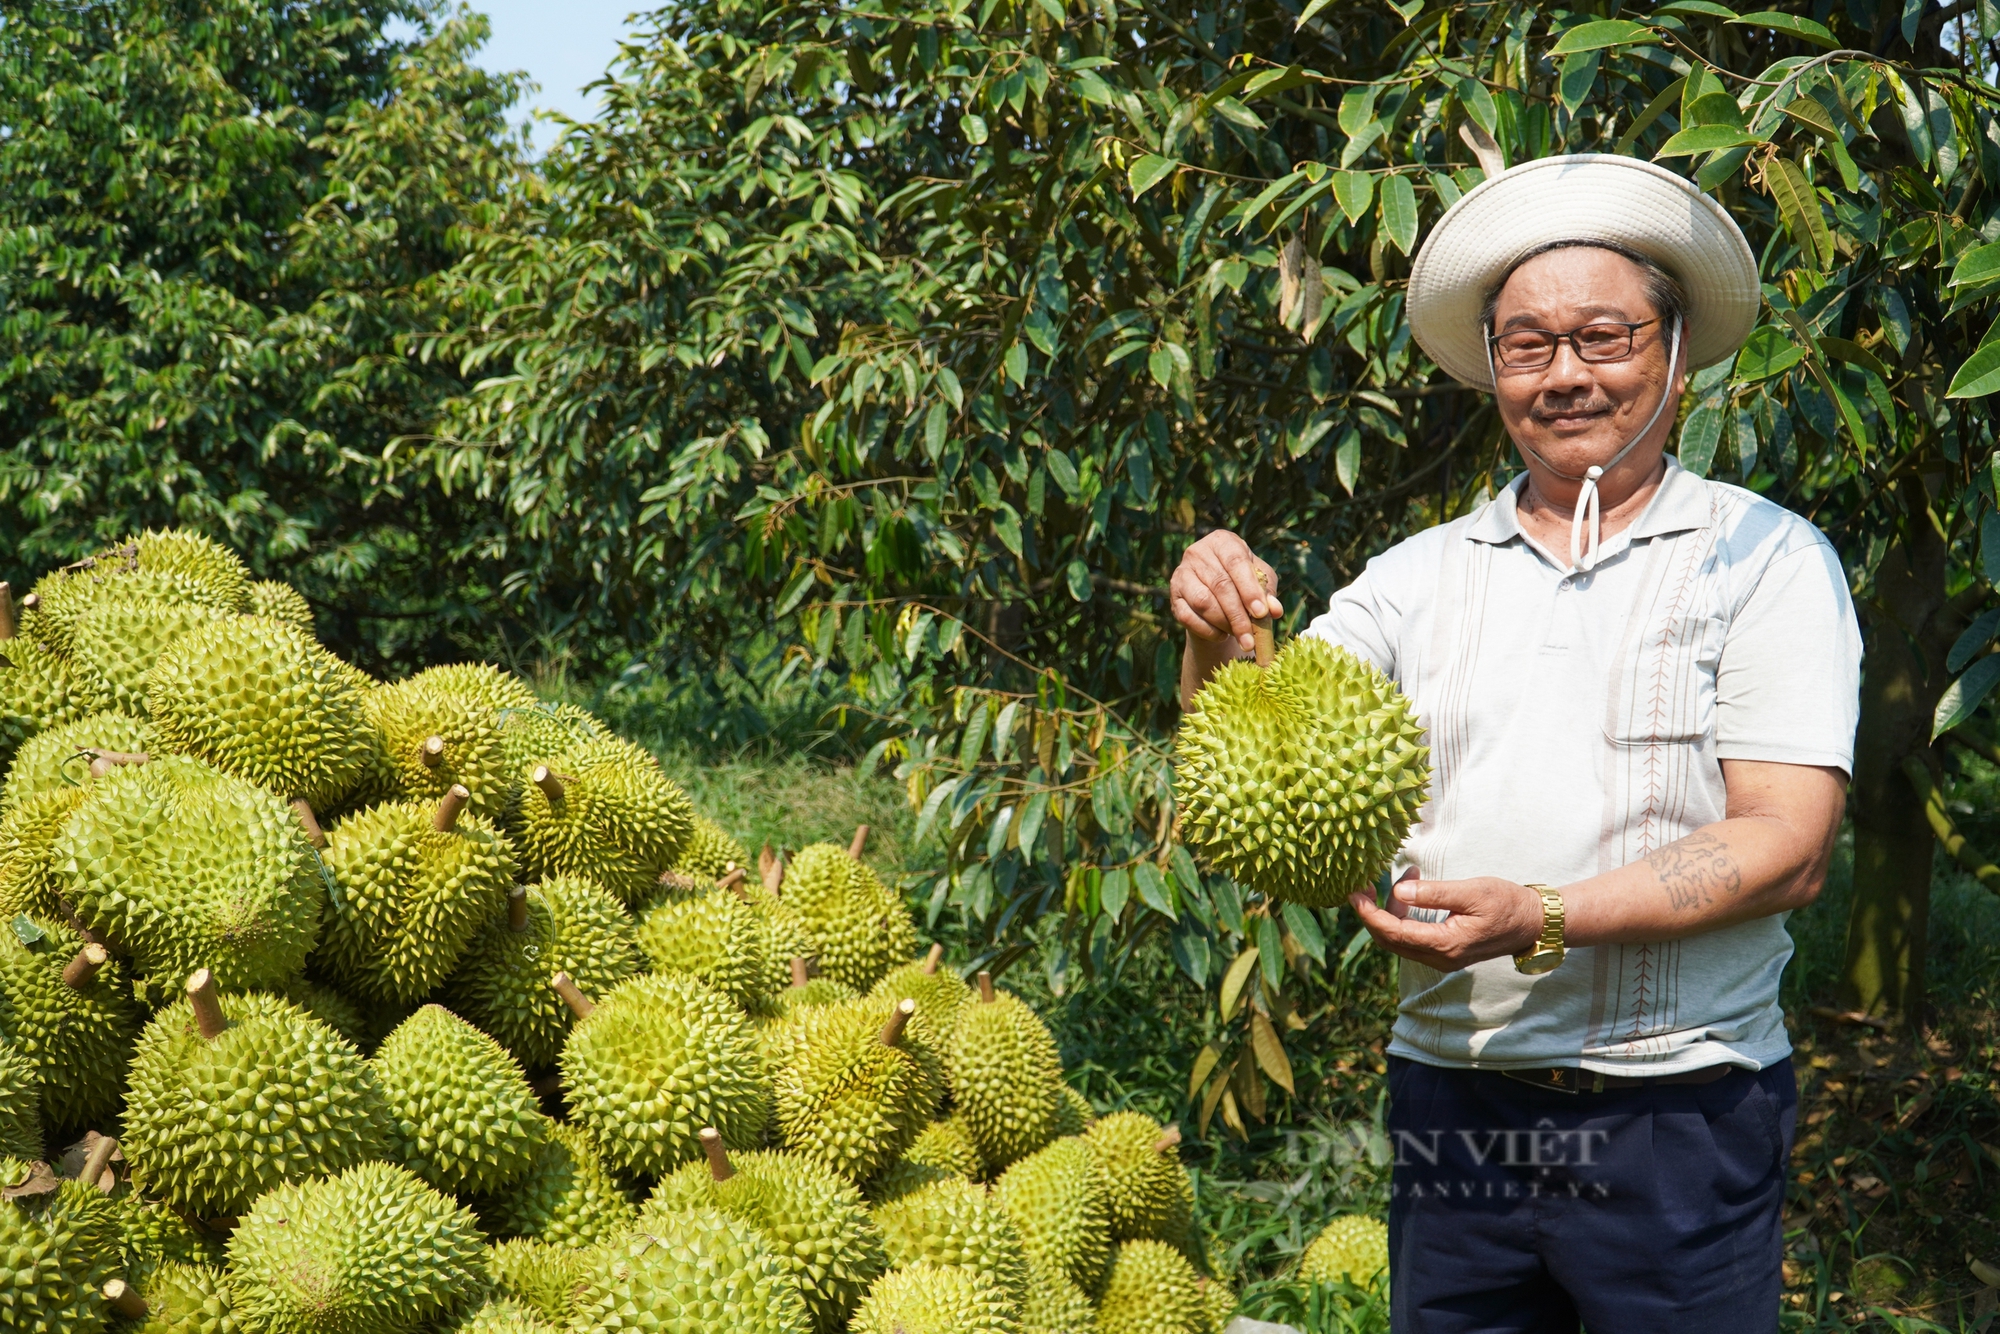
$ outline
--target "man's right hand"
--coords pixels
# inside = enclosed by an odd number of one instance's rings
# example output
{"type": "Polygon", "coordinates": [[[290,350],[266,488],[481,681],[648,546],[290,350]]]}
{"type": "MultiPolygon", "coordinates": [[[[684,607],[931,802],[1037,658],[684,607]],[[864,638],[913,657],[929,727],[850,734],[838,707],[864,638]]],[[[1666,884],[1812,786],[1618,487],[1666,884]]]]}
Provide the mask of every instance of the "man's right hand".
{"type": "Polygon", "coordinates": [[[1170,598],[1174,614],[1193,639],[1219,650],[1231,638],[1245,654],[1254,650],[1253,620],[1282,615],[1283,607],[1276,595],[1277,579],[1274,569],[1255,555],[1241,537],[1231,532],[1217,529],[1190,546],[1170,582],[1170,598]]]}

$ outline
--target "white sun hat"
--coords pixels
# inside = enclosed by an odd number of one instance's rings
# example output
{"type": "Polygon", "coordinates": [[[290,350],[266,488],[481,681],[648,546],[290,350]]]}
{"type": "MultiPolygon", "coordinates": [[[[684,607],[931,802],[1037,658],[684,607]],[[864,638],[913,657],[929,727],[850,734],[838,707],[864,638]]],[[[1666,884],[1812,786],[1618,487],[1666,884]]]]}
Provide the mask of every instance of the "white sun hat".
{"type": "Polygon", "coordinates": [[[1736,352],[1752,330],[1762,301],[1756,259],[1730,214],[1689,181],[1657,165],[1613,153],[1551,156],[1522,163],[1480,184],[1449,208],[1431,231],[1411,267],[1406,312],[1414,338],[1439,366],[1467,387],[1491,393],[1494,386],[1480,318],[1487,292],[1520,259],[1539,247],[1558,242],[1609,241],[1649,257],[1678,280],[1686,292],[1688,316],[1684,340],[1690,369],[1718,363],[1736,352]]]}

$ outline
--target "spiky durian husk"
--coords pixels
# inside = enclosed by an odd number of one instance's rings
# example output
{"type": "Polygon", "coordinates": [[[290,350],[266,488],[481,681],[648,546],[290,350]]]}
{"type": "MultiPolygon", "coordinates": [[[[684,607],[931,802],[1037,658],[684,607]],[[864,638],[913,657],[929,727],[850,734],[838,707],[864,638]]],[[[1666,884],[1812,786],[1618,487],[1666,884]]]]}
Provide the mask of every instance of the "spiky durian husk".
{"type": "Polygon", "coordinates": [[[336,1176],[279,1187],[258,1198],[232,1234],[229,1252],[235,1299],[248,1327],[276,1334],[413,1333],[483,1297],[488,1281],[485,1244],[471,1213],[400,1167],[373,1161],[353,1167],[336,1176]]]}
{"type": "Polygon", "coordinates": [[[198,967],[209,967],[224,990],[277,985],[298,972],[318,936],[326,891],[299,822],[283,800],[248,781],[225,774],[195,758],[168,756],[118,769],[98,781],[57,838],[55,857],[63,872],[65,897],[84,926],[117,944],[141,974],[174,984],[198,967]]]}
{"type": "Polygon", "coordinates": [[[1184,1255],[1170,1245],[1154,1240],[1133,1240],[1119,1245],[1114,1252],[1098,1307],[1099,1334],[1206,1334],[1209,1322],[1198,1276],[1184,1255]]]}
{"type": "Polygon", "coordinates": [[[102,710],[107,705],[101,690],[89,679],[74,672],[66,659],[31,641],[20,638],[0,643],[0,760],[13,756],[19,747],[43,731],[102,710]]]}
{"type": "Polygon", "coordinates": [[[436,666],[426,669],[410,679],[431,688],[444,690],[471,700],[490,712],[496,713],[513,709],[532,709],[538,702],[533,689],[523,680],[497,667],[483,663],[462,663],[436,666]]]}
{"type": "Polygon", "coordinates": [[[1309,1283],[1330,1283],[1343,1279],[1365,1286],[1389,1266],[1387,1226],[1378,1219],[1363,1215],[1346,1215],[1332,1219],[1301,1254],[1299,1270],[1301,1279],[1309,1283]]]}
{"type": "Polygon", "coordinates": [[[469,811],[491,821],[502,820],[514,790],[515,776],[508,771],[498,718],[494,711],[464,696],[425,684],[418,678],[373,688],[362,697],[363,713],[378,734],[378,750],[360,789],[364,800],[393,799],[438,801],[455,785],[464,785],[470,796],[469,811]],[[433,736],[445,744],[433,760],[424,747],[433,736]]]}
{"type": "Polygon", "coordinates": [[[1001,990],[990,1004],[976,1000],[959,1011],[948,1067],[956,1112],[990,1172],[997,1173],[1054,1140],[1061,1106],[1062,1068],[1055,1040],[1039,1017],[1014,995],[1001,990]]]}
{"type": "Polygon", "coordinates": [[[1219,1278],[1202,1276],[1199,1281],[1200,1296],[1207,1323],[1200,1334],[1223,1334],[1236,1312],[1237,1297],[1230,1285],[1219,1278]]]}
{"type": "Polygon", "coordinates": [[[146,714],[146,683],[149,672],[161,654],[184,634],[229,618],[229,613],[194,604],[106,597],[77,618],[73,627],[71,657],[73,675],[88,680],[110,709],[137,717],[146,714]]]}
{"type": "Polygon", "coordinates": [[[434,828],[435,803],[410,801],[376,806],[340,821],[329,833],[323,859],[336,888],[325,914],[316,965],[362,1000],[406,1004],[428,994],[452,974],[483,925],[503,912],[514,869],[509,843],[487,821],[466,812],[448,832],[434,828]]]}
{"type": "Polygon", "coordinates": [[[82,802],[85,794],[82,787],[69,787],[36,794],[0,815],[0,921],[10,921],[19,914],[50,918],[67,916],[62,899],[64,881],[55,859],[56,840],[64,825],[82,802]]]}
{"type": "Polygon", "coordinates": [[[142,1321],[120,1327],[132,1334],[242,1334],[244,1327],[237,1315],[226,1271],[212,1264],[171,1262],[164,1264],[134,1285],[147,1307],[147,1314],[142,1321]]]}
{"type": "Polygon", "coordinates": [[[1087,1294],[1060,1268],[1031,1259],[1029,1293],[1023,1307],[1023,1334],[1096,1334],[1096,1312],[1087,1294]]]}
{"type": "Polygon", "coordinates": [[[688,837],[677,860],[674,870],[718,879],[735,867],[752,867],[750,852],[717,823],[703,815],[696,814],[688,837]]]}
{"type": "Polygon", "coordinates": [[[171,1264],[190,1265],[218,1265],[224,1263],[223,1239],[217,1234],[198,1230],[169,1208],[128,1189],[113,1197],[120,1238],[121,1261],[128,1281],[138,1285],[158,1269],[171,1264]]]}
{"type": "Polygon", "coordinates": [[[830,843],[808,845],[792,858],[787,868],[782,890],[783,903],[800,916],[818,947],[819,972],[864,992],[916,950],[915,930],[907,906],[863,863],[849,856],[846,849],[830,843]]]}
{"type": "Polygon", "coordinates": [[[310,605],[302,594],[289,584],[274,580],[258,580],[248,584],[246,613],[296,625],[309,634],[315,629],[315,617],[310,605]]]}
{"type": "Polygon", "coordinates": [[[950,966],[941,963],[936,972],[926,973],[922,962],[910,962],[895,968],[876,983],[869,993],[872,998],[893,1002],[906,998],[913,999],[940,1042],[948,1051],[956,1024],[962,1010],[976,1000],[976,994],[950,966]]]}
{"type": "Polygon", "coordinates": [[[1065,1082],[1059,1088],[1059,1105],[1057,1113],[1055,1134],[1057,1138],[1084,1134],[1098,1121],[1096,1110],[1084,1096],[1065,1082]]]}
{"type": "MultiPolygon", "coordinates": [[[[758,914],[762,929],[762,943],[766,964],[761,986],[764,995],[780,1009],[785,1007],[779,996],[789,989],[791,982],[790,961],[796,957],[810,962],[818,958],[819,946],[803,917],[780,898],[757,884],[745,882],[738,886],[749,906],[758,914]]],[[[840,986],[845,999],[860,994],[856,989],[824,979],[814,978],[815,982],[823,981],[840,986]]]]}
{"type": "Polygon", "coordinates": [[[568,972],[587,996],[604,996],[642,966],[633,925],[616,900],[590,880],[560,876],[527,887],[528,930],[514,933],[504,912],[487,922],[473,938],[445,989],[448,1006],[500,1041],[530,1070],[544,1069],[555,1061],[574,1018],[548,984],[555,971],[568,972]]]}
{"type": "Polygon", "coordinates": [[[962,1266],[978,1272],[1017,1305],[1025,1301],[1030,1277],[1024,1244],[1012,1218],[991,1199],[985,1188],[958,1177],[924,1186],[876,1207],[875,1217],[891,1267],[902,1268],[924,1261],[943,1266],[962,1266]]]}
{"type": "Polygon", "coordinates": [[[589,1136],[577,1126],[551,1122],[527,1170],[498,1195],[475,1201],[482,1223],[493,1235],[533,1240],[567,1250],[579,1250],[621,1235],[632,1227],[638,1211],[623,1185],[612,1175],[589,1136]]]}
{"type": "Polygon", "coordinates": [[[1121,1111],[1100,1118],[1085,1134],[1105,1172],[1107,1206],[1114,1240],[1150,1239],[1179,1244],[1185,1236],[1190,1223],[1193,1200],[1191,1183],[1174,1147],[1155,1152],[1164,1128],[1151,1118],[1137,1112],[1121,1111]]]}
{"type": "Polygon", "coordinates": [[[633,977],[598,999],[594,1011],[577,1022],[562,1050],[560,1067],[571,1117],[586,1128],[610,1164],[635,1175],[660,1175],[699,1153],[698,1130],[713,1126],[732,1150],[756,1147],[769,1115],[769,1094],[755,1036],[747,1018],[725,995],[678,974],[633,977]]]}
{"type": "Polygon", "coordinates": [[[284,1182],[338,1172],[386,1154],[387,1115],[374,1073],[356,1050],[327,1026],[274,995],[225,993],[219,1000],[229,1027],[213,1041],[201,1037],[185,998],[163,1009],[146,1028],[133,1051],[121,1147],[141,1189],[177,1208],[204,1218],[239,1213],[266,1191],[284,1182]]]}
{"type": "Polygon", "coordinates": [[[811,1334],[811,1318],[791,1274],[756,1228],[708,1208],[676,1214],[653,1213],[643,1228],[589,1252],[573,1309],[572,1328],[580,1330],[643,1330],[651,1334],[703,1334],[720,1329],[736,1334],[811,1334]]]}
{"type": "Polygon", "coordinates": [[[734,1176],[716,1183],[706,1161],[689,1163],[661,1180],[641,1215],[642,1229],[660,1212],[677,1213],[709,1207],[758,1229],[794,1276],[820,1334],[836,1331],[885,1265],[882,1238],[855,1187],[820,1165],[786,1152],[753,1151],[729,1156],[734,1176]]]}
{"type": "Polygon", "coordinates": [[[1176,792],[1181,837],[1240,885],[1271,896],[1314,906],[1335,905],[1371,883],[1394,856],[1424,801],[1429,776],[1428,749],[1409,703],[1386,677],[1353,654],[1315,637],[1290,640],[1267,670],[1246,662],[1227,663],[1203,688],[1183,721],[1177,744],[1176,792]]]}
{"type": "Polygon", "coordinates": [[[577,705],[536,700],[531,696],[526,702],[499,707],[497,714],[501,728],[505,761],[517,794],[535,762],[555,765],[582,746],[612,738],[611,730],[586,710],[577,705]]]}
{"type": "Polygon", "coordinates": [[[0,1157],[32,1161],[42,1158],[42,1138],[40,1120],[41,1100],[40,1081],[32,1062],[8,1042],[0,1041],[0,1157]]]}
{"type": "Polygon", "coordinates": [[[389,1116],[390,1156],[433,1186],[454,1194],[498,1192],[530,1168],[550,1125],[515,1058],[490,1037],[438,1005],[426,1005],[390,1033],[372,1061],[389,1116]]]}
{"type": "Polygon", "coordinates": [[[178,530],[147,531],[103,550],[84,560],[44,576],[33,589],[40,603],[34,616],[22,620],[21,633],[65,655],[71,651],[75,622],[89,609],[107,600],[149,600],[203,606],[232,616],[249,610],[248,572],[234,553],[200,534],[178,530]]]}
{"type": "Polygon", "coordinates": [[[157,743],[151,728],[145,721],[119,712],[101,711],[47,729],[20,746],[9,769],[4,794],[0,794],[0,808],[11,810],[38,796],[54,792],[87,788],[92,782],[89,770],[91,758],[85,751],[98,749],[124,753],[151,752],[157,743]]]}
{"type": "MultiPolygon", "coordinates": [[[[63,1181],[55,1192],[0,1200],[0,1319],[10,1334],[96,1334],[106,1326],[107,1308],[100,1288],[120,1272],[117,1226],[109,1199],[75,1181],[63,1181]]],[[[30,1164],[20,1159],[0,1158],[0,1187],[11,1187],[28,1179],[30,1164]]]]}
{"type": "Polygon", "coordinates": [[[368,1052],[383,1035],[376,1030],[373,1014],[352,998],[332,987],[300,974],[269,990],[326,1024],[358,1050],[368,1052]]]}
{"type": "Polygon", "coordinates": [[[146,681],[148,713],[164,749],[199,757],[289,799],[304,798],[316,809],[331,809],[359,783],[374,752],[374,735],[363,714],[361,692],[345,668],[296,627],[270,619],[244,616],[185,633],[161,654],[146,681]]]}
{"type": "Polygon", "coordinates": [[[562,1334],[561,1330],[544,1318],[543,1314],[531,1306],[513,1299],[500,1298],[488,1300],[462,1321],[452,1327],[452,1334],[562,1334]]]}
{"type": "Polygon", "coordinates": [[[1062,1138],[1013,1165],[993,1186],[993,1196],[1019,1228],[1031,1262],[1038,1261],[1065,1274],[1087,1293],[1098,1290],[1108,1258],[1109,1221],[1102,1170],[1085,1139],[1062,1138]]]}
{"type": "Polygon", "coordinates": [[[786,1147],[859,1185],[867,1182],[906,1150],[935,1114],[943,1089],[942,1067],[922,1016],[912,1016],[897,1046],[886,1046],[880,1039],[893,1006],[864,999],[798,1011],[768,1037],[766,1051],[772,1062],[777,1125],[786,1147]]]}
{"type": "MultiPolygon", "coordinates": [[[[572,1291],[582,1275],[583,1261],[581,1249],[528,1238],[511,1238],[495,1244],[488,1254],[497,1296],[520,1303],[560,1327],[568,1323],[572,1291]]],[[[622,1223],[616,1232],[625,1230],[622,1223]]]]}
{"type": "Polygon", "coordinates": [[[685,793],[665,775],[654,756],[627,741],[613,738],[586,743],[559,757],[551,767],[564,786],[560,806],[553,806],[541,787],[526,782],[510,825],[524,871],[531,876],[579,875],[589,877],[627,902],[647,894],[674,862],[692,826],[693,808],[685,793]]]}
{"type": "Polygon", "coordinates": [[[18,917],[0,923],[0,1035],[33,1069],[41,1087],[41,1109],[53,1127],[81,1129],[106,1121],[116,1112],[138,1016],[125,967],[114,957],[79,989],[62,982],[63,971],[86,943],[79,934],[53,920],[18,917]]]}
{"type": "Polygon", "coordinates": [[[871,1289],[850,1325],[851,1334],[1020,1334],[1018,1306],[977,1270],[921,1262],[883,1275],[871,1289]]]}
{"type": "Polygon", "coordinates": [[[976,1181],[983,1178],[983,1163],[960,1119],[954,1116],[927,1125],[901,1156],[870,1183],[870,1195],[879,1202],[885,1202],[934,1183],[952,1180],[976,1181]]]}
{"type": "Polygon", "coordinates": [[[764,993],[769,970],[764,950],[765,932],[763,917],[727,891],[709,889],[673,894],[646,911],[637,929],[637,942],[655,971],[682,973],[705,982],[744,1006],[764,993]]]}

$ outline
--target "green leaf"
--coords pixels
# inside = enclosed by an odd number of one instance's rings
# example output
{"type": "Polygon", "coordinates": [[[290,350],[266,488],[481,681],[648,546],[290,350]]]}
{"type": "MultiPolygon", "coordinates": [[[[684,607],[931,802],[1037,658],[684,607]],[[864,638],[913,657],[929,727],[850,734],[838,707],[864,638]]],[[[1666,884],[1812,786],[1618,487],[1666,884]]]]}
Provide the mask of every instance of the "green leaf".
{"type": "Polygon", "coordinates": [[[1831,267],[1835,255],[1833,240],[1818,196],[1798,164],[1787,158],[1776,157],[1769,160],[1765,174],[1766,184],[1785,219],[1795,241],[1823,270],[1831,267]]]}
{"type": "Polygon", "coordinates": [[[1224,96],[1214,100],[1213,109],[1224,118],[1247,129],[1260,130],[1267,128],[1266,123],[1239,100],[1232,97],[1224,96]]]}
{"type": "Polygon", "coordinates": [[[1673,0],[1675,2],[1657,6],[1652,13],[1676,16],[1699,16],[1733,20],[1738,17],[1737,12],[1710,0],[1673,0]]]}
{"type": "Polygon", "coordinates": [[[1239,215],[1238,231],[1249,225],[1269,204],[1293,186],[1306,179],[1304,171],[1294,171],[1268,185],[1248,204],[1243,207],[1239,215]]]}
{"type": "Polygon", "coordinates": [[[1983,397],[2000,389],[2000,337],[2000,319],[1996,321],[1973,354],[1954,373],[1946,393],[1947,399],[1983,397]]]}
{"type": "Polygon", "coordinates": [[[1763,325],[1754,330],[1738,354],[1733,373],[1735,380],[1744,383],[1756,383],[1781,374],[1804,359],[1805,351],[1777,325],[1763,325]]]}
{"type": "Polygon", "coordinates": [[[1099,899],[1100,906],[1105,915],[1115,922],[1121,917],[1129,896],[1130,882],[1128,873],[1123,867],[1105,872],[1101,881],[1099,899]]]}
{"type": "Polygon", "coordinates": [[[1354,494],[1360,466],[1361,435],[1358,428],[1349,425],[1335,451],[1335,465],[1336,479],[1350,496],[1354,494]]]}
{"type": "Polygon", "coordinates": [[[1826,108],[1814,98],[1809,96],[1794,97],[1783,109],[1784,113],[1809,128],[1822,137],[1833,140],[1839,140],[1841,136],[1826,108]]]}
{"type": "Polygon", "coordinates": [[[1684,128],[1706,125],[1727,125],[1741,130],[1745,125],[1742,111],[1735,98],[1725,91],[1716,90],[1700,94],[1684,106],[1683,115],[1684,128]]]}
{"type": "Polygon", "coordinates": [[[1413,184],[1407,175],[1397,174],[1389,177],[1383,182],[1381,203],[1382,223],[1390,238],[1405,255],[1412,253],[1418,231],[1418,216],[1413,184]]]}
{"type": "Polygon", "coordinates": [[[1837,49],[1840,44],[1828,28],[1816,21],[1772,10],[1743,16],[1730,21],[1736,25],[1758,27],[1780,32],[1828,49],[1837,49]]]}
{"type": "Polygon", "coordinates": [[[1678,456],[1683,467],[1698,477],[1707,477],[1713,463],[1725,418],[1724,413],[1714,400],[1705,400],[1690,412],[1681,430],[1678,456]]]}
{"type": "Polygon", "coordinates": [[[944,404],[940,402],[932,404],[926,416],[924,435],[926,454],[934,462],[938,459],[944,446],[949,415],[944,404]]]}
{"type": "Polygon", "coordinates": [[[32,947],[37,945],[45,939],[46,933],[36,922],[25,914],[19,914],[10,923],[11,931],[23,946],[32,947]]]}
{"type": "Polygon", "coordinates": [[[1172,390],[1176,361],[1169,348],[1163,345],[1153,349],[1148,358],[1148,369],[1154,381],[1164,389],[1172,390]]]}
{"type": "Polygon", "coordinates": [[[1982,569],[1988,583],[2000,586],[2000,514],[1989,512],[1982,521],[1981,532],[1981,555],[1982,569]]]}
{"type": "Polygon", "coordinates": [[[1311,909],[1299,904],[1287,902],[1282,909],[1286,927],[1304,952],[1324,967],[1326,943],[1317,918],[1311,909]]]}
{"type": "Polygon", "coordinates": [[[1677,104],[1685,87],[1686,80],[1684,76],[1670,83],[1657,94],[1622,133],[1614,148],[1614,152],[1621,155],[1628,154],[1636,144],[1638,137],[1662,115],[1677,104]]]}
{"type": "Polygon", "coordinates": [[[1154,911],[1174,920],[1178,920],[1171,893],[1157,864],[1150,861],[1142,861],[1133,866],[1132,875],[1140,900],[1154,911]]]}
{"type": "Polygon", "coordinates": [[[2000,678],[2000,655],[1990,655],[1976,660],[1968,670],[1947,688],[1935,709],[1931,738],[1932,742],[1970,718],[2000,678]]]}
{"type": "MultiPolygon", "coordinates": [[[[1992,608],[1982,613],[1955,641],[1947,656],[1946,665],[1948,672],[1956,673],[1989,645],[2000,631],[2000,608],[1992,608]]],[[[1990,524],[2000,517],[1988,514],[1986,522],[1990,524]]],[[[1989,573],[1988,583],[1996,582],[1989,573]]]]}
{"type": "Polygon", "coordinates": [[[1018,827],[1018,841],[1024,860],[1033,863],[1039,850],[1040,836],[1050,801],[1050,792],[1044,789],[1034,793],[1025,803],[1018,827]]]}
{"type": "Polygon", "coordinates": [[[973,145],[983,145],[989,139],[989,129],[986,121],[978,115],[967,113],[960,118],[960,129],[966,140],[973,145]]]}
{"type": "Polygon", "coordinates": [[[1014,343],[1005,354],[1004,364],[1007,375],[1016,385],[1025,385],[1028,368],[1027,350],[1021,343],[1014,343]]]}
{"type": "MultiPolygon", "coordinates": [[[[1572,53],[1564,58],[1560,67],[1558,85],[1558,100],[1562,106],[1573,114],[1588,99],[1595,84],[1603,53],[1600,49],[1572,53]]],[[[1492,126],[1482,121],[1482,126],[1492,132],[1492,126]]]]}
{"type": "Polygon", "coordinates": [[[1725,124],[1705,124],[1682,130],[1673,135],[1663,144],[1655,155],[1655,160],[1668,157],[1697,155],[1761,143],[1761,138],[1744,130],[1725,124]]]}
{"type": "Polygon", "coordinates": [[[1374,107],[1380,90],[1376,85],[1371,84],[1362,87],[1349,89],[1342,97],[1337,116],[1338,123],[1343,132],[1351,137],[1359,136],[1375,117],[1374,107]]]}
{"type": "Polygon", "coordinates": [[[1374,198],[1374,177],[1370,172],[1338,171],[1333,174],[1332,188],[1335,198],[1348,222],[1356,222],[1368,212],[1374,198]]]}
{"type": "Polygon", "coordinates": [[[1739,174],[1751,151],[1751,146],[1739,146],[1714,155],[1695,173],[1697,187],[1705,191],[1713,190],[1723,182],[1739,174]]]}
{"type": "Polygon", "coordinates": [[[1972,248],[1962,253],[1954,266],[1948,282],[1953,286],[1983,283],[2000,277],[2000,243],[1989,243],[1972,248]]]}
{"type": "Polygon", "coordinates": [[[1550,51],[1552,57],[1656,40],[1656,35],[1653,30],[1639,23],[1620,19],[1590,21],[1565,31],[1550,51]]]}
{"type": "Polygon", "coordinates": [[[1087,565],[1081,559],[1072,559],[1065,568],[1065,579],[1068,590],[1073,599],[1080,603],[1087,602],[1091,599],[1094,589],[1091,575],[1087,565]]]}
{"type": "Polygon", "coordinates": [[[1181,164],[1175,160],[1154,154],[1146,154],[1131,163],[1128,173],[1128,180],[1135,198],[1141,196],[1155,184],[1171,175],[1181,164]]]}
{"type": "Polygon", "coordinates": [[[1256,919],[1255,925],[1262,974],[1268,987],[1274,992],[1282,985],[1285,960],[1283,951],[1281,930],[1277,922],[1268,914],[1256,919]]]}
{"type": "Polygon", "coordinates": [[[1498,112],[1491,94],[1481,81],[1470,77],[1458,77],[1453,84],[1461,104],[1472,119],[1490,135],[1495,133],[1498,122],[1498,112]]]}

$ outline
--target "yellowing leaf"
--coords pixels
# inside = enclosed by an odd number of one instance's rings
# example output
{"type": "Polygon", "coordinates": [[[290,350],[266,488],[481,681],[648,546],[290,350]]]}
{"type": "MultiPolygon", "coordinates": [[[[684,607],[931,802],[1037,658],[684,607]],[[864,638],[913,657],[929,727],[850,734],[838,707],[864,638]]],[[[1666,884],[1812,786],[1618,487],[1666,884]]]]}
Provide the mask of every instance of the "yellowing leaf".
{"type": "Polygon", "coordinates": [[[1248,946],[1234,960],[1224,976],[1219,998],[1220,1013],[1225,1023],[1233,1017],[1244,986],[1252,970],[1257,964],[1259,952],[1256,946],[1248,946]]]}
{"type": "Polygon", "coordinates": [[[1261,1011],[1253,1010],[1251,1014],[1252,1049],[1258,1064],[1274,1082],[1295,1096],[1292,1069],[1282,1043],[1272,1023],[1261,1011]]]}
{"type": "Polygon", "coordinates": [[[1188,1095],[1191,1100],[1197,1095],[1220,1061],[1221,1055],[1218,1049],[1211,1043],[1203,1046],[1198,1055],[1189,1079],[1188,1095]]]}

